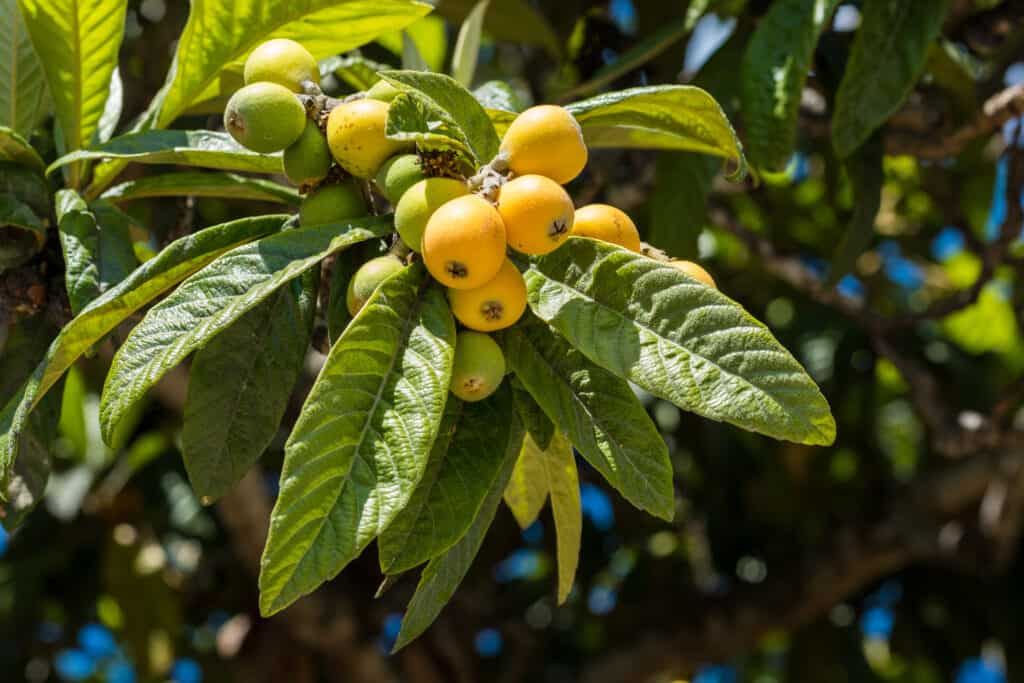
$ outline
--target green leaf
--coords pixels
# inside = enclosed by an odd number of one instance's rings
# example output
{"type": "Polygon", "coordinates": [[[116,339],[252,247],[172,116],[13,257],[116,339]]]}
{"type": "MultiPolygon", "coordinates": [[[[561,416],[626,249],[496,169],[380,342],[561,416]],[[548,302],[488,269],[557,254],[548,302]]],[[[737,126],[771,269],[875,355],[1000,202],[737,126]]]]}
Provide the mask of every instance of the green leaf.
{"type": "Polygon", "coordinates": [[[700,152],[729,159],[736,164],[735,177],[742,177],[746,171],[746,162],[739,139],[718,103],[705,90],[692,86],[673,85],[641,87],[603,94],[566,106],[581,125],[587,145],[595,149],[612,147],[672,149],[700,152]]]}
{"type": "Polygon", "coordinates": [[[884,182],[883,160],[884,152],[884,141],[880,133],[876,133],[850,156],[842,162],[851,183],[854,203],[852,216],[832,259],[827,285],[832,286],[851,270],[859,257],[870,244],[875,232],[875,220],[880,209],[884,182]]]}
{"type": "Polygon", "coordinates": [[[332,56],[320,62],[320,70],[322,75],[332,73],[357,91],[366,91],[379,80],[378,71],[391,69],[388,65],[368,59],[359,55],[349,55],[345,56],[332,56]]]}
{"type": "Polygon", "coordinates": [[[717,159],[689,152],[660,152],[656,164],[656,177],[651,199],[651,220],[647,238],[651,243],[677,258],[695,259],[698,254],[697,244],[700,233],[706,222],[707,202],[713,180],[721,164],[717,159]]]}
{"type": "Polygon", "coordinates": [[[503,495],[504,500],[521,529],[526,529],[538,519],[549,494],[544,464],[541,459],[544,449],[539,446],[530,434],[526,434],[514,468],[503,495]]]}
{"type": "Polygon", "coordinates": [[[392,32],[381,36],[376,40],[377,44],[402,59],[402,68],[438,72],[443,71],[444,61],[448,51],[447,28],[445,21],[439,16],[433,14],[418,19],[403,30],[392,32]]]}
{"type": "Polygon", "coordinates": [[[640,68],[663,53],[669,48],[683,39],[693,28],[685,19],[678,19],[659,28],[638,42],[609,63],[597,70],[588,80],[573,87],[560,96],[564,98],[574,97],[597,91],[632,71],[640,68]]]}
{"type": "Polygon", "coordinates": [[[451,73],[454,79],[465,87],[469,87],[472,83],[476,68],[483,22],[489,6],[489,0],[480,0],[461,25],[453,54],[451,73]]]}
{"type": "Polygon", "coordinates": [[[401,65],[403,69],[421,71],[429,71],[430,67],[420,53],[416,43],[408,33],[407,31],[401,31],[402,50],[401,55],[401,65]]]}
{"type": "Polygon", "coordinates": [[[530,308],[591,360],[652,393],[692,412],[776,438],[814,445],[831,445],[835,436],[835,423],[825,398],[797,361],[778,343],[767,328],[721,292],[693,280],[671,266],[602,242],[583,238],[570,238],[563,247],[547,256],[536,258],[525,274],[530,308]]]}
{"type": "Polygon", "coordinates": [[[58,332],[44,314],[19,318],[17,325],[10,327],[6,341],[0,354],[0,405],[6,405],[16,393],[20,392],[23,386],[31,375],[33,367],[44,357],[46,348],[58,332]]]}
{"type": "MultiPolygon", "coordinates": [[[[508,119],[510,123],[516,113],[520,112],[525,108],[519,96],[507,82],[496,80],[491,80],[481,85],[473,91],[473,95],[482,106],[489,110],[499,110],[503,113],[512,113],[514,115],[508,119]]],[[[488,110],[488,116],[494,124],[496,114],[488,110]]]]}
{"type": "Polygon", "coordinates": [[[509,365],[533,397],[560,430],[565,432],[584,458],[592,465],[633,505],[663,519],[671,520],[674,514],[673,474],[667,447],[646,411],[626,382],[589,360],[546,326],[535,321],[527,324],[522,323],[506,332],[504,344],[509,365]]]}
{"type": "Polygon", "coordinates": [[[187,23],[180,37],[167,89],[155,121],[157,127],[165,127],[193,104],[220,92],[220,78],[224,70],[240,73],[246,57],[259,44],[271,38],[289,38],[301,43],[319,60],[361,46],[390,31],[400,30],[431,10],[428,4],[403,0],[309,0],[302,2],[287,0],[240,0],[228,3],[216,0],[194,0],[187,23]]]}
{"type": "Polygon", "coordinates": [[[549,491],[557,539],[556,548],[558,567],[558,604],[564,604],[573,586],[580,553],[582,529],[582,515],[579,480],[572,447],[563,434],[557,433],[547,449],[541,451],[528,435],[524,444],[524,452],[531,447],[536,449],[544,477],[542,486],[549,491]]]}
{"type": "Polygon", "coordinates": [[[396,652],[423,633],[431,625],[454,594],[473,562],[493,521],[517,458],[522,440],[522,428],[512,415],[510,421],[512,425],[512,435],[504,449],[502,466],[478,512],[477,516],[464,536],[444,554],[430,561],[422,573],[415,592],[407,607],[396,642],[392,652],[396,652]]]}
{"type": "Polygon", "coordinates": [[[840,157],[847,157],[857,148],[898,109],[913,89],[925,67],[930,48],[939,33],[949,5],[949,0],[905,0],[899,3],[888,0],[865,0],[862,9],[862,22],[853,43],[845,72],[836,96],[832,125],[833,146],[840,157]]]}
{"type": "Polygon", "coordinates": [[[0,126],[0,162],[11,162],[40,171],[44,171],[45,163],[32,146],[18,133],[12,129],[4,126],[0,126]]]}
{"type": "MultiPolygon", "coordinates": [[[[425,100],[430,107],[429,112],[437,118],[429,121],[429,132],[439,128],[464,145],[478,164],[488,163],[497,153],[500,141],[486,112],[473,95],[451,78],[442,74],[404,71],[388,71],[380,73],[382,77],[400,90],[425,100]]],[[[395,137],[391,132],[391,117],[389,111],[389,137],[395,137]]]]}
{"type": "Polygon", "coordinates": [[[757,165],[776,171],[787,162],[794,148],[801,97],[820,33],[826,28],[840,0],[777,0],[760,20],[747,47],[743,65],[742,93],[743,111],[749,153],[757,165]]]}
{"type": "Polygon", "coordinates": [[[36,215],[41,218],[48,218],[51,212],[52,190],[44,178],[36,170],[28,168],[9,162],[0,162],[0,196],[9,196],[29,206],[36,215]]]}
{"type": "Polygon", "coordinates": [[[56,194],[57,212],[61,244],[65,262],[65,281],[72,312],[76,315],[103,292],[122,281],[136,265],[129,233],[129,219],[112,206],[105,205],[102,216],[96,214],[74,190],[61,190],[56,194]]]}
{"type": "MultiPolygon", "coordinates": [[[[0,54],[5,55],[0,61],[0,131],[10,130],[24,137],[30,136],[47,112],[49,104],[45,75],[22,18],[16,0],[0,0],[0,54]]],[[[4,143],[0,139],[0,158],[4,158],[4,143]]]]}
{"type": "MultiPolygon", "coordinates": [[[[539,10],[534,8],[528,0],[497,0],[489,10],[484,22],[484,30],[497,41],[542,46],[554,57],[561,56],[561,44],[557,34],[539,10]]],[[[437,12],[456,22],[464,21],[476,6],[477,0],[441,0],[437,5],[437,12]]]]}
{"type": "Polygon", "coordinates": [[[261,455],[276,435],[293,388],[302,371],[313,328],[319,271],[315,267],[242,316],[197,352],[190,370],[182,433],[182,456],[195,492],[205,504],[211,503],[229,490],[261,455]]]}
{"type": "MultiPolygon", "coordinates": [[[[40,243],[45,236],[46,227],[30,206],[9,195],[0,195],[0,224],[3,228],[15,227],[35,233],[40,237],[40,243]]],[[[5,255],[8,244],[3,244],[5,255]]]]}
{"type": "Polygon", "coordinates": [[[509,417],[513,410],[511,390],[504,386],[483,402],[464,403],[453,396],[449,397],[438,434],[431,451],[424,475],[405,507],[381,535],[378,542],[381,570],[386,574],[399,574],[444,553],[464,535],[471,525],[501,469],[504,458],[504,446],[514,435],[509,417]]]}
{"type": "Polygon", "coordinates": [[[429,150],[450,150],[455,152],[467,169],[476,167],[477,163],[464,135],[457,125],[448,115],[425,98],[412,93],[400,93],[391,102],[389,106],[386,133],[389,138],[415,143],[418,148],[429,150]]]}
{"type": "Polygon", "coordinates": [[[116,427],[132,405],[168,371],[282,286],[333,253],[359,242],[386,234],[394,230],[389,218],[369,218],[344,224],[333,224],[286,231],[234,249],[185,280],[177,290],[149,311],[145,317],[132,331],[113,359],[102,394],[100,409],[100,420],[103,437],[111,446],[116,427]]]}
{"type": "MultiPolygon", "coordinates": [[[[97,298],[63,328],[51,345],[42,361],[36,366],[12,424],[12,431],[24,430],[32,410],[75,361],[119,324],[140,308],[229,249],[279,229],[288,216],[266,216],[244,219],[212,227],[173,242],[133,272],[129,277],[97,298]]],[[[5,481],[18,457],[18,439],[12,439],[0,452],[0,481],[5,481]]]]}
{"type": "Polygon", "coordinates": [[[513,376],[512,383],[514,401],[517,412],[524,426],[533,439],[535,443],[543,449],[547,448],[554,434],[554,424],[525,388],[517,377],[513,376]]]}
{"type": "Polygon", "coordinates": [[[456,328],[442,290],[429,279],[422,264],[415,264],[384,280],[332,349],[287,443],[280,492],[272,516],[260,577],[260,610],[266,616],[277,612],[337,574],[386,528],[407,504],[426,467],[431,445],[438,433],[449,385],[456,328]]]}
{"type": "Polygon", "coordinates": [[[102,198],[118,202],[146,198],[179,196],[216,197],[262,201],[298,206],[300,198],[296,190],[271,181],[225,173],[180,172],[144,177],[124,182],[105,191],[102,198]]]}
{"type": "Polygon", "coordinates": [[[175,164],[226,170],[262,173],[279,173],[281,169],[280,155],[264,155],[253,152],[241,146],[226,133],[202,130],[192,131],[176,130],[170,131],[152,130],[140,133],[131,133],[117,137],[106,143],[65,155],[52,163],[47,170],[48,174],[63,166],[77,161],[101,159],[120,159],[147,164],[175,164]]]}
{"type": "Polygon", "coordinates": [[[126,16],[126,0],[18,0],[23,19],[42,63],[62,134],[65,149],[74,151],[88,146],[97,132],[108,96],[112,74],[115,68],[123,35],[126,16]]]}
{"type": "Polygon", "coordinates": [[[352,248],[337,254],[330,274],[327,309],[325,313],[328,330],[328,337],[331,345],[339,339],[352,318],[351,314],[348,309],[346,295],[349,282],[363,262],[358,257],[358,249],[352,248]]]}

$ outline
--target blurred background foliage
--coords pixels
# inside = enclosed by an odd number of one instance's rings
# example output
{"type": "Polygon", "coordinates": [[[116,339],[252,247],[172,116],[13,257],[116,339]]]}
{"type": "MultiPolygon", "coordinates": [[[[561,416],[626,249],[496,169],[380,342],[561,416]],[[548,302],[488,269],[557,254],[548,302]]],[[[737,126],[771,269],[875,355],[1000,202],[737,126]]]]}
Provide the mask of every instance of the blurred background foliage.
{"type": "MultiPolygon", "coordinates": [[[[1024,678],[1020,537],[985,534],[986,506],[1022,496],[1016,477],[937,520],[917,491],[952,460],[942,442],[944,425],[972,433],[993,422],[1020,427],[1024,245],[1014,224],[1006,256],[990,269],[985,254],[1014,216],[1021,192],[1010,171],[1019,120],[1011,117],[947,155],[921,153],[985,114],[982,103],[1024,80],[1024,7],[1010,0],[953,1],[918,86],[889,121],[878,212],[859,249],[842,253],[857,206],[852,183],[829,140],[828,114],[839,72],[861,18],[859,2],[841,2],[820,36],[801,106],[795,154],[776,172],[767,168],[741,184],[726,180],[717,162],[686,153],[599,150],[571,189],[578,204],[604,200],[632,213],[647,240],[676,256],[700,259],[722,289],[765,321],[822,386],[840,423],[836,446],[824,450],[779,443],[683,413],[667,402],[643,397],[670,447],[677,477],[677,520],[668,525],[625,506],[580,460],[585,527],[579,576],[568,604],[555,607],[550,512],[522,534],[504,510],[456,599],[423,641],[387,659],[413,581],[402,581],[375,601],[358,602],[379,580],[372,552],[323,592],[314,638],[283,616],[262,622],[257,616],[251,545],[231,506],[274,495],[284,436],[234,494],[213,508],[202,508],[190,489],[177,450],[183,392],[171,385],[138,409],[123,450],[112,451],[99,439],[96,412],[107,352],[81,362],[65,382],[56,473],[41,507],[14,537],[0,536],[0,678],[6,681],[386,681],[567,681],[822,682],[887,681],[990,683],[1024,678]],[[331,651],[332,627],[353,645],[331,651]]],[[[475,85],[505,79],[521,103],[569,101],[615,87],[677,82],[698,84],[716,95],[746,141],[742,86],[744,55],[772,3],[767,0],[562,0],[558,3],[491,0],[475,85]]],[[[188,10],[185,2],[132,0],[120,62],[126,122],[143,111],[164,78],[188,10]]],[[[124,201],[137,254],[143,259],[180,233],[264,210],[250,201],[197,197],[124,201]]],[[[444,69],[470,0],[440,0],[436,13],[359,51],[367,60],[395,66],[416,57],[432,70],[444,69]]],[[[39,357],[32,326],[53,323],[42,315],[23,317],[8,330],[0,383],[7,393],[39,357]]],[[[176,122],[181,128],[218,128],[223,102],[211,102],[176,122]]],[[[357,76],[341,61],[324,86],[333,95],[353,91],[357,76]]],[[[959,460],[987,458],[1002,445],[981,443],[964,448],[959,460]]],[[[56,156],[54,141],[41,132],[31,140],[49,162],[56,156]]],[[[125,178],[160,172],[136,165],[125,178]]]]}

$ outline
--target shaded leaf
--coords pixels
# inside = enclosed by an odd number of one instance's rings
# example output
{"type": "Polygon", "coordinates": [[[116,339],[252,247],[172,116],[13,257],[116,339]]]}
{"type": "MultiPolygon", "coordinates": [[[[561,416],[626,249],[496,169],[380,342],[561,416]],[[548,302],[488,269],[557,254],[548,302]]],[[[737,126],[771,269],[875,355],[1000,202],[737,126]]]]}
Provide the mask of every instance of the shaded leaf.
{"type": "Polygon", "coordinates": [[[832,259],[827,286],[833,285],[851,270],[860,256],[869,246],[874,235],[875,221],[881,205],[884,176],[883,167],[884,143],[881,134],[875,134],[862,146],[842,162],[851,183],[853,195],[853,212],[843,237],[838,246],[832,259]]]}
{"type": "Polygon", "coordinates": [[[511,421],[513,432],[504,450],[502,467],[470,528],[462,538],[444,554],[432,560],[423,571],[415,592],[407,607],[393,651],[397,651],[419,636],[431,625],[454,594],[472,564],[493,521],[516,460],[522,439],[522,430],[514,416],[511,421]]]}
{"type": "Polygon", "coordinates": [[[139,133],[131,133],[114,138],[108,142],[91,148],[70,153],[54,161],[47,170],[48,174],[61,167],[76,161],[102,159],[120,159],[147,164],[175,164],[226,170],[266,173],[278,173],[281,169],[280,155],[264,155],[253,152],[241,146],[226,133],[212,131],[152,130],[139,133]]]}
{"type": "Polygon", "coordinates": [[[700,233],[706,222],[707,202],[713,180],[721,164],[719,160],[707,156],[689,152],[660,152],[656,164],[656,181],[651,197],[651,220],[647,238],[651,243],[677,258],[695,259],[698,254],[697,244],[700,233]]]}
{"type": "Polygon", "coordinates": [[[603,94],[566,106],[581,126],[588,146],[595,148],[615,147],[672,149],[693,151],[727,158],[736,165],[735,177],[746,173],[746,163],[739,140],[718,103],[705,90],[692,86],[673,85],[641,87],[603,94]]]}
{"type": "Polygon", "coordinates": [[[513,411],[511,392],[507,386],[503,386],[494,394],[484,401],[465,403],[450,395],[437,437],[432,448],[423,477],[404,508],[380,537],[378,542],[381,570],[387,574],[401,573],[444,553],[462,537],[470,527],[500,470],[504,459],[504,444],[514,437],[512,425],[508,417],[513,411]]]}
{"type": "Polygon", "coordinates": [[[394,229],[387,218],[371,218],[350,222],[290,230],[238,247],[189,277],[177,290],[150,310],[145,317],[131,332],[113,359],[103,390],[100,407],[100,420],[103,437],[111,446],[115,429],[132,405],[167,372],[192,352],[202,347],[220,331],[267,298],[277,289],[335,252],[362,241],[386,234],[394,229]]]}
{"type": "Polygon", "coordinates": [[[835,423],[825,398],[806,372],[765,326],[716,289],[701,284],[667,264],[594,240],[571,237],[563,247],[547,256],[536,258],[525,275],[531,309],[591,360],[652,393],[692,412],[777,438],[815,445],[829,445],[835,438],[835,423]]]}
{"type": "Polygon", "coordinates": [[[535,321],[528,324],[521,323],[505,333],[505,349],[509,366],[559,429],[567,433],[572,443],[586,460],[596,469],[633,505],[663,519],[671,520],[674,513],[673,475],[667,447],[643,406],[627,383],[591,361],[544,325],[535,321]]]}
{"type": "Polygon", "coordinates": [[[297,206],[301,199],[296,190],[271,181],[225,173],[179,172],[144,177],[124,182],[105,191],[102,198],[118,202],[143,198],[181,196],[216,197],[265,201],[297,206]]]}
{"type": "Polygon", "coordinates": [[[357,91],[369,90],[379,79],[378,72],[393,68],[388,65],[368,59],[359,55],[329,57],[320,63],[321,75],[332,73],[357,91]]]}
{"type": "Polygon", "coordinates": [[[512,382],[514,402],[521,421],[535,443],[543,449],[547,448],[554,433],[554,424],[544,412],[518,378],[513,375],[512,382]]]}
{"type": "Polygon", "coordinates": [[[32,146],[19,134],[14,130],[4,126],[0,126],[0,162],[11,162],[43,172],[46,164],[32,146]]]}
{"type": "Polygon", "coordinates": [[[442,291],[428,278],[423,264],[415,264],[385,279],[333,347],[287,443],[279,497],[274,508],[260,575],[260,608],[263,615],[276,613],[338,573],[384,530],[407,504],[426,467],[430,449],[438,431],[448,391],[456,328],[442,291]]]}
{"type": "MultiPolygon", "coordinates": [[[[582,513],[579,480],[572,446],[561,433],[557,433],[548,448],[538,454],[544,476],[544,486],[549,491],[556,534],[556,548],[558,567],[558,605],[565,602],[573,586],[580,553],[582,529],[582,513]]],[[[531,443],[533,448],[538,448],[527,435],[524,451],[531,443]]]]}
{"type": "MultiPolygon", "coordinates": [[[[498,41],[536,45],[541,45],[553,56],[559,56],[561,52],[561,43],[556,33],[540,11],[534,8],[528,0],[494,0],[484,20],[484,29],[498,41]]],[[[457,22],[465,20],[476,5],[476,0],[441,0],[437,4],[437,12],[457,22]]]]}
{"type": "Polygon", "coordinates": [[[865,142],[874,130],[880,127],[900,106],[913,89],[925,66],[931,45],[938,35],[949,5],[949,0],[905,0],[899,3],[888,0],[865,0],[862,10],[862,22],[852,45],[848,62],[836,96],[832,125],[833,146],[840,157],[847,157],[865,142]]]}
{"type": "Polygon", "coordinates": [[[197,495],[206,505],[226,493],[261,455],[276,435],[294,385],[301,374],[313,329],[319,271],[315,268],[282,288],[238,319],[197,352],[190,369],[182,432],[182,454],[187,472],[197,495]]]}

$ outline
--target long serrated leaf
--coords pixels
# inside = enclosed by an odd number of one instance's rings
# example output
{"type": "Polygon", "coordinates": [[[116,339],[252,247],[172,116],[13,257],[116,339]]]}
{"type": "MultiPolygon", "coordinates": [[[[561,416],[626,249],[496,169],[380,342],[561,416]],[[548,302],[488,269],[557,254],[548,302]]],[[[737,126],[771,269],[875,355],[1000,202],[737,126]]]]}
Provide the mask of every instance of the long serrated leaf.
{"type": "Polygon", "coordinates": [[[486,112],[473,95],[452,78],[441,74],[404,71],[384,71],[380,76],[402,91],[423,98],[441,115],[441,122],[431,122],[430,129],[436,129],[440,124],[450,136],[463,142],[478,164],[488,163],[497,153],[500,141],[486,112]]]}
{"type": "Polygon", "coordinates": [[[100,294],[124,279],[136,265],[132,251],[127,219],[123,220],[118,210],[108,205],[99,207],[103,212],[99,215],[73,190],[60,190],[56,196],[56,207],[61,244],[65,263],[65,277],[66,287],[73,314],[77,315],[100,294]]]}
{"type": "Polygon", "coordinates": [[[836,98],[832,124],[833,145],[839,157],[846,157],[863,144],[899,107],[913,89],[925,66],[931,45],[938,35],[949,6],[949,0],[865,0],[862,9],[862,22],[856,36],[836,98]]]}
{"type": "Polygon", "coordinates": [[[126,0],[18,0],[22,16],[43,67],[66,149],[70,151],[82,149],[91,143],[103,114],[124,31],[127,4],[126,0]]]}
{"type": "Polygon", "coordinates": [[[581,547],[582,523],[581,495],[575,459],[571,445],[562,433],[556,433],[548,448],[539,454],[545,480],[545,486],[549,492],[556,534],[556,553],[558,565],[558,605],[565,602],[573,586],[581,547]]]}
{"type": "Polygon", "coordinates": [[[418,148],[425,150],[450,150],[456,153],[461,162],[469,168],[476,168],[477,162],[464,133],[448,115],[426,98],[414,93],[399,93],[389,105],[386,133],[389,138],[415,144],[418,148]]]}
{"type": "MultiPolygon", "coordinates": [[[[5,56],[0,61],[0,127],[8,128],[23,136],[30,136],[45,115],[49,105],[45,75],[20,13],[16,0],[0,0],[0,54],[5,56]]],[[[0,156],[3,152],[3,145],[0,141],[0,156]]]]}
{"type": "Polygon", "coordinates": [[[399,650],[423,633],[434,621],[451,598],[469,570],[493,521],[518,455],[522,438],[522,428],[512,415],[512,437],[505,446],[502,466],[470,528],[462,538],[444,554],[432,560],[423,571],[414,594],[408,605],[392,652],[399,650]]]}
{"type": "Polygon", "coordinates": [[[726,158],[736,166],[733,176],[740,177],[746,172],[746,162],[739,139],[718,103],[705,91],[694,86],[670,85],[642,87],[602,94],[567,106],[581,126],[588,146],[595,148],[613,147],[671,149],[694,151],[726,158]]]}
{"type": "Polygon", "coordinates": [[[287,443],[279,496],[273,512],[260,573],[260,611],[265,615],[276,613],[337,574],[386,528],[407,504],[426,467],[430,449],[438,431],[448,391],[456,329],[442,291],[428,277],[422,264],[413,264],[384,281],[334,345],[287,443]]]}
{"type": "Polygon", "coordinates": [[[143,164],[175,164],[216,169],[262,173],[279,173],[281,169],[280,155],[264,155],[253,152],[241,146],[226,133],[201,130],[192,131],[176,130],[169,131],[152,130],[139,133],[131,133],[114,138],[106,143],[65,155],[52,163],[47,170],[48,174],[63,166],[77,161],[104,159],[121,159],[143,164]]]}
{"type": "Polygon", "coordinates": [[[146,198],[179,196],[216,197],[264,201],[296,206],[300,203],[300,196],[296,190],[271,181],[226,173],[180,172],[145,177],[124,182],[105,191],[101,198],[117,202],[146,198]]]}
{"type": "MultiPolygon", "coordinates": [[[[97,298],[63,328],[33,372],[23,398],[19,404],[11,426],[13,432],[24,430],[32,410],[78,358],[134,312],[231,248],[280,229],[287,216],[265,216],[244,219],[211,227],[173,242],[137,269],[126,279],[97,298]]],[[[0,482],[5,482],[18,456],[18,438],[8,440],[6,447],[0,448],[0,482]]]]}
{"type": "Polygon", "coordinates": [[[591,361],[545,325],[534,320],[531,324],[520,324],[505,333],[505,349],[509,366],[556,426],[568,434],[571,441],[585,459],[592,465],[633,505],[663,519],[671,520],[674,514],[673,474],[666,444],[627,382],[591,361]]]}
{"type": "Polygon", "coordinates": [[[851,270],[859,257],[869,245],[874,234],[875,220],[880,209],[884,182],[883,160],[884,152],[884,142],[881,133],[877,133],[842,163],[851,182],[854,205],[853,212],[843,237],[838,246],[832,259],[827,286],[834,285],[851,270]]]}
{"type": "Polygon", "coordinates": [[[98,122],[95,141],[99,143],[107,142],[112,138],[120,120],[123,108],[123,83],[119,69],[115,68],[111,76],[109,90],[102,114],[98,122]]]}
{"type": "Polygon", "coordinates": [[[155,122],[157,127],[167,126],[192,104],[220,92],[220,77],[224,71],[240,73],[246,57],[257,45],[271,38],[289,38],[301,43],[319,60],[360,46],[387,32],[401,29],[431,11],[428,4],[406,0],[308,0],[304,2],[289,0],[238,0],[228,3],[215,0],[193,0],[187,24],[180,37],[169,82],[155,122]]]}
{"type": "Polygon", "coordinates": [[[15,431],[10,428],[21,396],[20,392],[11,400],[0,415],[0,451],[9,450],[12,438],[17,440],[16,448],[21,454],[11,474],[6,480],[0,499],[0,523],[8,530],[16,529],[42,499],[50,472],[51,451],[56,438],[61,404],[61,392],[57,391],[44,398],[41,402],[39,408],[30,415],[22,429],[15,431]]]}
{"type": "Polygon", "coordinates": [[[801,97],[820,32],[826,27],[840,0],[777,0],[760,20],[751,38],[744,57],[742,81],[742,100],[748,152],[757,166],[776,170],[787,162],[794,148],[801,97]]]}
{"type": "Polygon", "coordinates": [[[452,75],[456,81],[466,87],[470,87],[475,73],[484,18],[488,10],[489,0],[480,0],[461,25],[452,57],[452,75]]]}
{"type": "Polygon", "coordinates": [[[0,162],[12,162],[42,172],[45,168],[45,163],[32,146],[14,129],[4,126],[0,126],[0,162]]]}
{"type": "Polygon", "coordinates": [[[234,249],[190,277],[173,293],[149,311],[143,320],[136,326],[115,355],[104,386],[100,407],[100,423],[104,439],[111,443],[117,426],[130,408],[155,382],[192,352],[202,347],[221,330],[270,296],[274,291],[333,253],[362,241],[387,234],[393,230],[390,218],[367,218],[340,224],[317,226],[283,232],[234,249]]]}
{"type": "Polygon", "coordinates": [[[554,424],[525,388],[519,379],[513,376],[511,384],[513,391],[514,403],[518,414],[526,430],[532,437],[535,443],[543,449],[547,447],[554,434],[554,424]]]}
{"type": "Polygon", "coordinates": [[[675,257],[694,259],[698,253],[697,245],[700,233],[706,222],[707,202],[713,180],[722,164],[718,159],[690,152],[660,152],[656,164],[656,177],[654,189],[651,195],[651,219],[647,238],[651,243],[675,257]]]}
{"type": "Polygon", "coordinates": [[[513,410],[510,388],[502,386],[496,393],[484,401],[467,404],[450,395],[437,438],[434,442],[424,475],[406,506],[382,534],[378,542],[381,570],[386,574],[398,574],[442,554],[458,541],[471,525],[501,468],[504,457],[503,445],[513,436],[509,416],[513,410]]]}
{"type": "Polygon", "coordinates": [[[720,291],[697,282],[670,265],[588,238],[570,238],[564,246],[550,255],[534,259],[525,276],[531,309],[591,360],[652,393],[700,415],[780,439],[815,445],[829,445],[835,438],[835,422],[820,390],[788,351],[777,342],[768,329],[720,291]]]}
{"type": "Polygon", "coordinates": [[[195,492],[207,504],[228,491],[260,456],[276,434],[293,388],[302,371],[313,328],[319,270],[315,268],[278,291],[241,317],[197,352],[190,369],[188,393],[184,413],[182,436],[182,456],[195,492]]]}

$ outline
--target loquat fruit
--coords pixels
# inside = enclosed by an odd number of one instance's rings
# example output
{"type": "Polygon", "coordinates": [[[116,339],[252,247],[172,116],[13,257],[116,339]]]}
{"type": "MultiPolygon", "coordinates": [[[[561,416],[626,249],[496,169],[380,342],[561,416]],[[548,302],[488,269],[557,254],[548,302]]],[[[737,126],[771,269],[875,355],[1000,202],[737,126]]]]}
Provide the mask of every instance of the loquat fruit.
{"type": "Polygon", "coordinates": [[[639,253],[641,249],[641,243],[639,233],[633,221],[626,213],[615,207],[604,204],[590,204],[576,210],[571,235],[576,236],[593,238],[616,244],[635,252],[639,253]]]}
{"type": "Polygon", "coordinates": [[[468,194],[468,188],[464,182],[448,178],[428,178],[414,184],[401,196],[395,209],[395,226],[406,245],[414,251],[419,252],[427,223],[434,212],[448,201],[468,194]]]}
{"type": "Polygon", "coordinates": [[[557,248],[568,238],[574,222],[574,205],[568,194],[561,185],[543,175],[532,174],[517,177],[501,186],[498,200],[498,210],[505,224],[508,243],[514,249],[520,252],[533,255],[547,254],[557,248]]]}
{"type": "Polygon", "coordinates": [[[479,332],[464,330],[458,333],[455,346],[450,391],[463,401],[472,402],[483,400],[495,392],[503,381],[506,369],[504,354],[499,345],[489,336],[479,332]]]}
{"type": "Polygon", "coordinates": [[[342,168],[354,176],[365,179],[373,178],[380,167],[387,159],[408,147],[405,143],[388,139],[385,135],[388,104],[370,98],[341,103],[330,112],[327,123],[327,139],[332,154],[342,168]]]}
{"type": "Polygon", "coordinates": [[[505,260],[506,242],[505,228],[499,213],[490,203],[476,195],[465,195],[449,201],[433,212],[427,223],[421,243],[423,260],[430,274],[443,285],[456,289],[470,289],[481,286],[495,277],[505,260]]]}
{"type": "Polygon", "coordinates": [[[578,175],[586,165],[588,154],[581,128],[570,112],[563,107],[552,105],[538,105],[528,109],[517,116],[506,131],[500,149],[507,154],[510,168],[517,175],[538,174],[546,176],[560,184],[568,183],[578,175]]]}
{"type": "Polygon", "coordinates": [[[518,321],[526,310],[527,302],[527,291],[523,276],[511,261],[506,259],[495,278],[481,286],[473,289],[449,289],[448,294],[452,312],[463,325],[471,329],[483,332],[488,332],[506,328],[518,321]]]}

